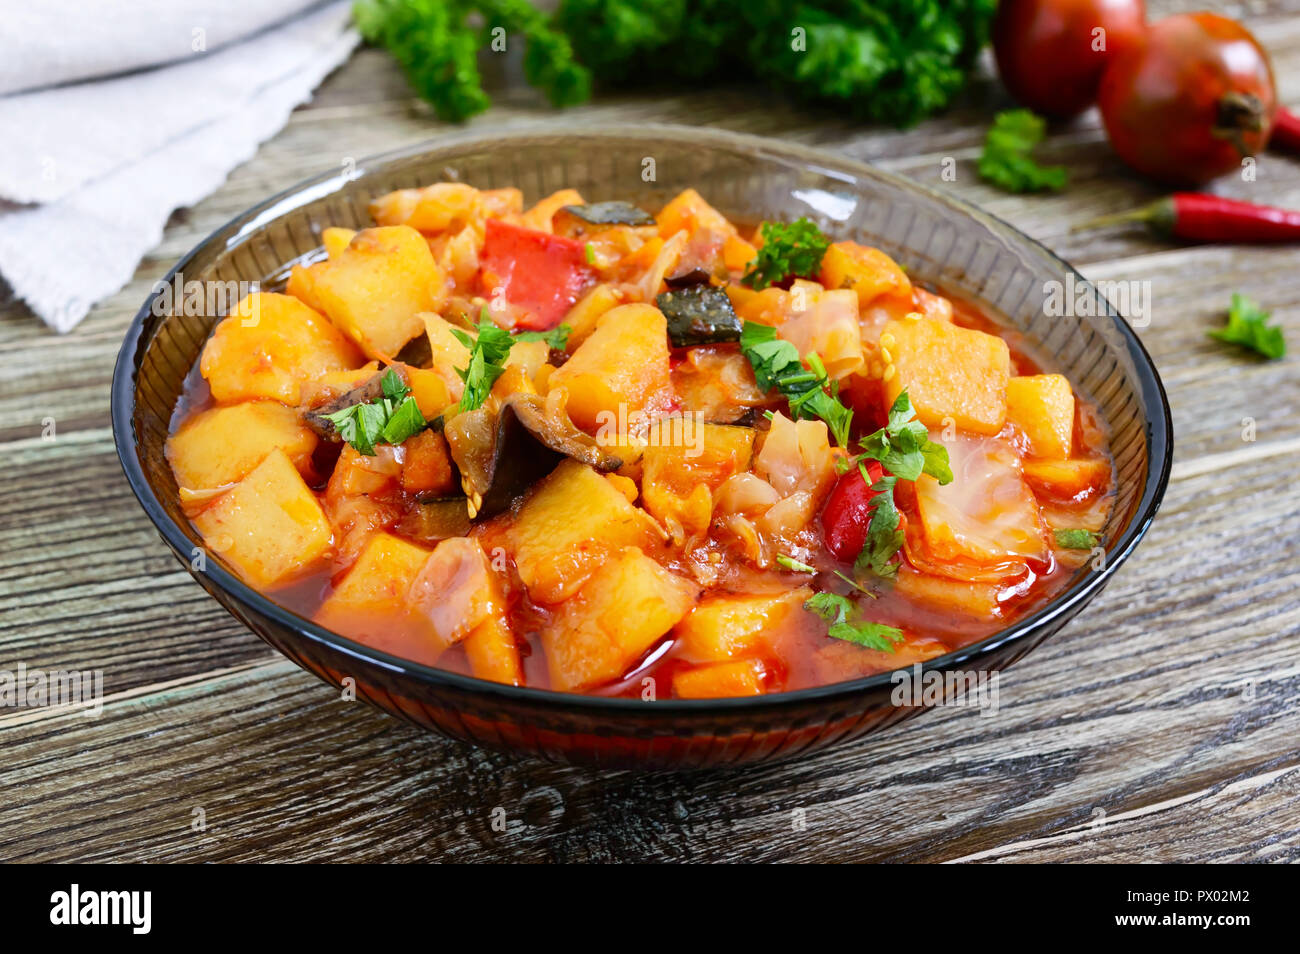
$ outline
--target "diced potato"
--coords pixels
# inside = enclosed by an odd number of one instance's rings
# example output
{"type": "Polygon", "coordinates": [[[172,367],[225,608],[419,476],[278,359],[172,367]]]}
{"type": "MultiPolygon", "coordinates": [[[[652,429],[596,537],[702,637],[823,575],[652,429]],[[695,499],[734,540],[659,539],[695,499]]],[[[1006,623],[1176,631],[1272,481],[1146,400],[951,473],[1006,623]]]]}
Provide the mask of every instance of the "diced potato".
{"type": "Polygon", "coordinates": [[[1007,566],[1009,573],[1020,572],[1026,560],[1044,560],[1047,555],[1046,536],[1036,502],[1022,476],[1020,460],[1013,447],[1003,439],[960,436],[945,442],[955,480],[944,486],[928,475],[923,475],[913,484],[926,550],[935,560],[961,563],[966,562],[991,568],[1007,566]]]}
{"type": "Polygon", "coordinates": [[[590,688],[621,677],[692,608],[699,591],[695,583],[668,571],[636,548],[629,548],[613,559],[604,561],[576,595],[564,603],[542,636],[553,687],[564,691],[590,688]]]}
{"type": "Polygon", "coordinates": [[[812,595],[812,591],[805,587],[776,595],[742,596],[728,594],[710,597],[699,603],[675,629],[676,650],[687,660],[693,662],[720,662],[753,653],[794,608],[798,607],[812,595]]]}
{"type": "Polygon", "coordinates": [[[702,666],[677,672],[673,678],[673,693],[677,698],[694,699],[763,695],[766,691],[764,683],[766,669],[759,659],[743,659],[702,666]]]}
{"type": "Polygon", "coordinates": [[[1074,419],[1074,396],[1068,380],[1058,373],[1013,377],[1007,381],[1007,417],[1024,432],[1029,441],[1031,454],[1036,457],[1062,459],[1070,457],[1074,419]]]}
{"type": "Polygon", "coordinates": [[[723,260],[726,267],[733,271],[743,271],[757,258],[757,250],[754,245],[736,235],[730,235],[725,241],[723,247],[723,260]]]}
{"type": "Polygon", "coordinates": [[[535,341],[518,341],[514,343],[506,359],[504,367],[508,369],[512,367],[519,367],[531,382],[542,365],[546,363],[549,353],[549,346],[544,340],[535,341]]]}
{"type": "Polygon", "coordinates": [[[735,229],[723,215],[707,203],[695,189],[689,188],[679,194],[664,207],[656,217],[660,237],[667,239],[682,229],[692,234],[700,229],[707,229],[725,235],[734,233],[735,229]]]}
{"type": "Polygon", "coordinates": [[[268,453],[262,462],[228,492],[192,519],[208,547],[231,563],[250,584],[267,590],[313,570],[330,552],[333,532],[320,504],[284,451],[277,448],[268,453]]]}
{"type": "Polygon", "coordinates": [[[894,590],[917,604],[946,613],[955,612],[983,620],[999,617],[998,587],[992,584],[959,580],[916,571],[905,562],[898,572],[894,590]]]}
{"type": "Polygon", "coordinates": [[[453,397],[452,392],[444,375],[435,370],[407,367],[406,372],[411,394],[425,419],[430,420],[435,418],[457,399],[453,397]]]}
{"type": "Polygon", "coordinates": [[[664,419],[651,429],[648,445],[642,459],[642,493],[647,511],[668,526],[678,525],[689,535],[702,533],[708,529],[712,514],[712,493],[733,475],[748,470],[753,456],[755,433],[753,428],[697,422],[692,416],[664,419]]]}
{"type": "Polygon", "coordinates": [[[366,229],[359,232],[337,258],[306,267],[304,279],[309,279],[311,295],[331,321],[354,341],[368,357],[384,359],[393,356],[424,327],[420,314],[434,310],[444,295],[444,282],[423,235],[407,225],[366,229]]]}
{"type": "Polygon", "coordinates": [[[520,508],[508,536],[519,574],[534,601],[555,603],[570,597],[609,555],[625,547],[648,547],[660,537],[654,522],[642,511],[628,502],[618,489],[591,468],[573,460],[565,460],[532,493],[520,508]]]}
{"type": "Polygon", "coordinates": [[[437,639],[446,647],[456,644],[489,619],[505,620],[506,606],[500,583],[478,540],[462,537],[454,537],[439,542],[410,585],[409,598],[412,610],[428,620],[437,639]]]}
{"type": "Polygon", "coordinates": [[[491,618],[484,621],[465,638],[463,644],[473,675],[482,679],[517,686],[524,685],[524,676],[518,648],[513,635],[505,622],[497,618],[491,618]]]}
{"type": "Polygon", "coordinates": [[[908,277],[892,258],[878,249],[847,241],[831,243],[823,257],[819,277],[822,285],[829,289],[851,289],[855,292],[860,307],[865,307],[882,295],[911,299],[912,287],[908,277]]]}
{"type": "Polygon", "coordinates": [[[355,368],[363,361],[357,351],[325,318],[291,296],[260,291],[246,297],[239,305],[238,313],[221,320],[203,350],[199,368],[217,402],[228,403],[265,398],[291,405],[299,404],[303,384],[325,374],[355,368]]]}
{"type": "Polygon", "coordinates": [[[623,300],[623,293],[610,284],[603,283],[595,286],[574,304],[562,321],[571,328],[566,344],[566,349],[570,352],[587,339],[595,329],[600,318],[607,312],[621,304],[623,300]]]}
{"type": "Polygon", "coordinates": [[[282,449],[300,472],[308,470],[317,442],[315,433],[303,425],[296,411],[277,402],[256,401],[209,409],[193,416],[167,441],[166,452],[179,486],[193,490],[215,488],[241,480],[276,447],[282,449]]]}
{"type": "Polygon", "coordinates": [[[436,183],[422,188],[398,190],[380,197],[370,203],[369,210],[372,217],[380,226],[392,226],[405,225],[427,234],[434,234],[465,223],[482,212],[481,195],[477,189],[462,183],[436,183]]]}
{"type": "Polygon", "coordinates": [[[927,318],[919,320],[892,320],[885,326],[881,341],[895,341],[889,350],[895,372],[883,385],[887,405],[892,405],[902,390],[906,388],[918,418],[929,427],[940,428],[948,418],[959,428],[979,434],[996,434],[1005,423],[1007,412],[1006,388],[1010,373],[1010,353],[1006,342],[998,336],[927,318]]]}
{"type": "Polygon", "coordinates": [[[606,313],[593,333],[573,353],[569,360],[549,377],[549,388],[564,387],[568,393],[567,409],[572,419],[582,428],[593,431],[644,411],[669,388],[670,366],[666,319],[657,308],[642,303],[618,306],[606,313]]]}
{"type": "Polygon", "coordinates": [[[430,551],[384,532],[375,532],[369,538],[357,559],[333,591],[320,606],[315,617],[320,624],[388,651],[396,650],[402,655],[418,655],[421,662],[431,662],[441,651],[442,645],[430,631],[427,621],[412,609],[408,597],[411,586],[430,557],[430,551]],[[419,651],[412,653],[412,647],[419,647],[419,651]]]}
{"type": "Polygon", "coordinates": [[[1104,491],[1110,483],[1111,469],[1109,462],[1102,458],[1079,458],[1064,460],[1043,460],[1031,459],[1024,462],[1024,475],[1029,484],[1036,489],[1064,499],[1076,499],[1104,491]]]}
{"type": "Polygon", "coordinates": [[[327,227],[322,232],[322,243],[330,259],[337,259],[350,243],[356,234],[356,230],[338,227],[327,227]]]}

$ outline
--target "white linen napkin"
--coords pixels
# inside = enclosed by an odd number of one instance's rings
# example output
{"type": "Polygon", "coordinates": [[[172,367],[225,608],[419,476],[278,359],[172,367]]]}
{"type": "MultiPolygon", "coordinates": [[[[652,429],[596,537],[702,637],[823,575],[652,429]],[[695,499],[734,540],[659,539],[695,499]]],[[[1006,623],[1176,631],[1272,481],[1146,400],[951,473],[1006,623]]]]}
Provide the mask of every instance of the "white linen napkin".
{"type": "MultiPolygon", "coordinates": [[[[199,50],[172,64],[128,74],[0,97],[0,200],[0,257],[0,273],[41,318],[61,333],[70,330],[96,302],[124,286],[145,253],[158,243],[170,212],[204,198],[286,122],[290,113],[352,51],[359,39],[349,26],[350,0],[336,0],[210,52],[199,50]]],[[[219,17],[218,36],[233,36],[242,24],[259,26],[269,10],[292,14],[302,11],[304,0],[267,0],[255,11],[241,3],[230,4],[243,19],[219,17]]],[[[122,46],[123,62],[137,65],[149,44],[136,40],[122,46]]],[[[158,21],[171,37],[179,21],[174,13],[158,21]]],[[[57,63],[49,75],[68,75],[72,67],[57,63]]],[[[8,38],[0,42],[0,62],[4,62],[8,38]]],[[[144,9],[155,6],[159,0],[142,0],[144,9]]],[[[0,89],[9,71],[0,68],[0,89]]]]}

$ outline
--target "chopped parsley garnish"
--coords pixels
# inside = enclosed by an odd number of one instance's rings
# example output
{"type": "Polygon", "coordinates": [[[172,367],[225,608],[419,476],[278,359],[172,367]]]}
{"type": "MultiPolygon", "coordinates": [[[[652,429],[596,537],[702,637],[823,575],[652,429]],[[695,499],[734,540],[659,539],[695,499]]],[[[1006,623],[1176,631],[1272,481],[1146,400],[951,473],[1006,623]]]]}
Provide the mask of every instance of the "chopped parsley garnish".
{"type": "Polygon", "coordinates": [[[1099,535],[1086,529],[1078,528],[1054,529],[1054,535],[1057,545],[1065,549],[1090,550],[1097,546],[1100,541],[1099,535]]]}
{"type": "Polygon", "coordinates": [[[569,324],[561,324],[549,331],[527,331],[516,333],[514,337],[516,341],[545,341],[552,350],[561,351],[565,350],[569,336],[572,330],[569,324]]]}
{"type": "Polygon", "coordinates": [[[741,281],[752,288],[761,290],[790,277],[805,277],[815,275],[820,267],[821,261],[831,241],[813,222],[805,217],[790,223],[763,223],[760,229],[762,244],[754,261],[750,264],[741,281]]]}
{"type": "Polygon", "coordinates": [[[847,446],[853,412],[838,401],[836,385],[829,382],[825,368],[817,354],[811,352],[802,362],[795,345],[778,337],[774,327],[745,321],[740,338],[741,348],[753,368],[757,384],[762,391],[777,389],[788,401],[792,417],[810,419],[819,418],[826,423],[839,446],[847,446]]]}
{"type": "Polygon", "coordinates": [[[980,177],[1001,189],[1015,193],[1033,192],[1046,190],[1059,191],[1067,184],[1067,172],[1063,166],[1042,166],[1030,156],[1034,148],[1043,139],[1046,125],[1043,119],[1027,109],[1015,109],[999,112],[987,134],[983,150],[977,164],[980,177]]]}
{"type": "Polygon", "coordinates": [[[1253,350],[1270,359],[1280,359],[1285,355],[1286,346],[1281,327],[1267,324],[1271,313],[1262,309],[1252,300],[1238,293],[1233,293],[1228,314],[1228,324],[1222,328],[1209,330],[1207,334],[1212,338],[1253,350]]]}
{"type": "Polygon", "coordinates": [[[356,404],[325,416],[337,429],[341,438],[365,456],[374,456],[377,443],[400,444],[425,428],[428,424],[403,379],[390,367],[381,379],[383,396],[375,401],[356,404]]]}
{"type": "Polygon", "coordinates": [[[504,371],[504,362],[514,342],[510,333],[493,322],[484,307],[477,328],[477,336],[473,337],[461,329],[451,328],[452,332],[463,345],[470,349],[468,367],[456,370],[465,385],[459,407],[462,412],[474,410],[480,407],[488,397],[492,386],[504,371]]]}
{"type": "Polygon", "coordinates": [[[891,561],[904,542],[900,515],[894,499],[894,490],[898,480],[914,481],[926,473],[943,484],[951,483],[953,476],[946,448],[930,439],[928,429],[916,418],[907,391],[903,390],[890,408],[886,426],[860,440],[861,453],[838,466],[844,471],[856,465],[875,493],[869,505],[871,515],[865,544],[855,563],[855,571],[869,571],[879,576],[894,576],[899,565],[891,561]],[[863,462],[867,459],[878,461],[889,474],[872,483],[863,462]]]}
{"type": "Polygon", "coordinates": [[[855,617],[857,609],[855,602],[844,596],[828,592],[813,594],[803,605],[804,609],[815,614],[830,623],[827,635],[868,648],[892,653],[896,651],[896,644],[903,641],[903,633],[897,628],[855,617]]]}

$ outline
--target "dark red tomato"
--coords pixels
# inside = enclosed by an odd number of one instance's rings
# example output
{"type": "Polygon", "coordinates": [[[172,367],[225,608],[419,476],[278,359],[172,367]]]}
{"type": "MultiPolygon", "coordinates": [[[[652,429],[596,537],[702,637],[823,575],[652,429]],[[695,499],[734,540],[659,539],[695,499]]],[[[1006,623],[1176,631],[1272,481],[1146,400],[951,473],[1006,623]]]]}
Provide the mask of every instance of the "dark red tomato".
{"type": "Polygon", "coordinates": [[[1104,75],[1099,92],[1099,105],[1113,148],[1130,167],[1157,180],[1176,185],[1198,185],[1241,166],[1242,159],[1264,150],[1277,106],[1273,76],[1269,59],[1254,37],[1237,22],[1209,12],[1172,16],[1151,25],[1140,43],[1116,56],[1104,75]]]}
{"type": "Polygon", "coordinates": [[[586,262],[585,242],[507,224],[497,219],[488,219],[483,250],[480,256],[480,288],[486,296],[503,293],[506,301],[524,311],[517,323],[519,327],[531,330],[547,330],[558,325],[586,287],[595,280],[595,273],[586,262]]]}
{"type": "Polygon", "coordinates": [[[821,516],[824,542],[828,550],[839,560],[849,562],[854,561],[864,548],[870,519],[870,502],[876,493],[869,488],[883,476],[883,469],[878,462],[869,460],[864,462],[870,481],[864,480],[860,469],[855,467],[841,476],[829,494],[821,516]]]}
{"type": "Polygon", "coordinates": [[[1104,69],[1116,53],[1136,43],[1145,28],[1144,0],[1001,0],[992,29],[994,49],[1000,75],[1009,92],[1019,103],[1041,114],[1066,119],[1081,112],[1094,102],[1104,69]]]}

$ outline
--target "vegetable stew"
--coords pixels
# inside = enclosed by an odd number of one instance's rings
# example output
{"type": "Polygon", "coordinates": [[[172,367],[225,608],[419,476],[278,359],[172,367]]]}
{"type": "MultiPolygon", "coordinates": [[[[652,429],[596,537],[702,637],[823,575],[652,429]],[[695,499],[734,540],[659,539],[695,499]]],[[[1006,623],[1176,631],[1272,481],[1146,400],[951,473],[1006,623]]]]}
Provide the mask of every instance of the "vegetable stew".
{"type": "Polygon", "coordinates": [[[283,292],[255,292],[215,326],[176,410],[167,450],[184,508],[207,546],[253,587],[332,630],[401,657],[509,684],[653,699],[756,695],[819,685],[909,666],[992,634],[1049,599],[1100,544],[1114,482],[1105,429],[1095,407],[974,306],[923,287],[881,250],[831,237],[809,220],[738,226],[689,188],[656,211],[620,202],[591,203],[567,188],[525,208],[521,191],[445,183],[391,193],[371,203],[372,229],[324,229],[325,258],[293,267],[283,292]]]}

